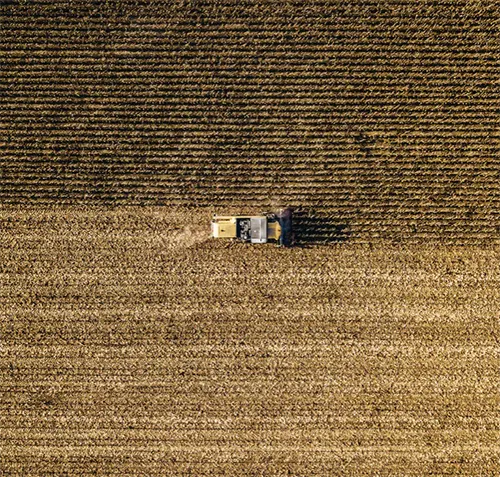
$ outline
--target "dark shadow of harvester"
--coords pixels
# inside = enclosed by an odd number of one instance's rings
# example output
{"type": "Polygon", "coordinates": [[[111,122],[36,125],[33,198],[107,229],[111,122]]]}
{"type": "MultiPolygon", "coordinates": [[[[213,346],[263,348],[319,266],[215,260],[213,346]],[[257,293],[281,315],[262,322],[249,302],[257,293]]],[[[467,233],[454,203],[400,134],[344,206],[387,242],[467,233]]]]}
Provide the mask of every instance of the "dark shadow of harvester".
{"type": "Polygon", "coordinates": [[[278,240],[279,245],[288,247],[292,245],[294,240],[294,234],[292,226],[292,208],[285,208],[276,213],[276,217],[279,223],[281,228],[281,232],[280,236],[278,240]]]}
{"type": "Polygon", "coordinates": [[[341,221],[337,218],[315,212],[311,210],[295,209],[293,212],[293,228],[294,242],[296,246],[301,246],[340,243],[349,240],[349,226],[345,221],[341,221]]]}

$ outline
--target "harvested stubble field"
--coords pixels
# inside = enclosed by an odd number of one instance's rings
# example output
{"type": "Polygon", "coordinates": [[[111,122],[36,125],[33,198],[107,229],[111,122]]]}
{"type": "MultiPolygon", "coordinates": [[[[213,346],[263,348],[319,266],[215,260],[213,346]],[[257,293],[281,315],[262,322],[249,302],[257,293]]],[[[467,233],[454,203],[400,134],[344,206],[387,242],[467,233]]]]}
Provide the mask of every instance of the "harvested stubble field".
{"type": "Polygon", "coordinates": [[[499,118],[500,8],[495,0],[250,1],[138,0],[0,0],[0,475],[204,475],[499,476],[500,147],[499,118]],[[208,240],[208,223],[213,212],[255,212],[283,205],[295,207],[296,248],[254,247],[208,240]]]}
{"type": "Polygon", "coordinates": [[[1,475],[127,475],[362,475],[405,476],[437,475],[496,476],[500,471],[498,456],[500,387],[499,365],[500,251],[498,247],[390,246],[332,246],[286,249],[207,240],[209,210],[150,208],[107,209],[101,208],[11,208],[1,212],[1,411],[1,475]]]}

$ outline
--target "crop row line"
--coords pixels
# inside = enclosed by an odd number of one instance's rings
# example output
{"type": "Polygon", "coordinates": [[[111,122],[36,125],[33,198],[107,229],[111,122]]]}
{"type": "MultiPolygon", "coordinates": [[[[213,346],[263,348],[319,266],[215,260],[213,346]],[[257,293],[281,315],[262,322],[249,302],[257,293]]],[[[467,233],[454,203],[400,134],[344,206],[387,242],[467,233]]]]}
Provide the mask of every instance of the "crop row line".
{"type": "MultiPolygon", "coordinates": [[[[353,65],[351,56],[324,56],[333,51],[309,50],[306,56],[302,50],[300,56],[287,56],[270,52],[257,63],[248,51],[241,57],[232,55],[222,59],[214,55],[208,56],[179,54],[172,52],[168,55],[163,55],[144,57],[130,57],[117,55],[116,50],[103,57],[103,52],[99,50],[99,55],[91,56],[64,56],[64,50],[59,51],[57,56],[42,55],[38,56],[30,51],[30,56],[20,56],[10,55],[4,50],[4,63],[10,69],[3,69],[2,76],[10,70],[21,71],[27,67],[36,67],[45,72],[47,66],[70,67],[73,71],[79,67],[83,70],[87,70],[89,66],[104,68],[106,72],[114,72],[116,68],[132,68],[138,75],[137,67],[145,68],[145,71],[164,71],[173,73],[172,68],[166,68],[166,65],[189,66],[189,71],[198,72],[205,71],[205,67],[216,68],[219,73],[230,71],[235,68],[252,67],[252,73],[261,72],[284,72],[288,76],[294,77],[298,72],[288,70],[291,65],[299,66],[303,72],[308,72],[309,67],[325,66],[331,68],[346,67],[350,74],[366,72],[366,68],[375,69],[378,74],[415,74],[419,77],[426,77],[431,73],[451,73],[459,75],[481,73],[482,71],[495,72],[498,60],[493,57],[489,58],[478,57],[474,60],[469,59],[449,61],[439,57],[418,59],[418,64],[410,56],[406,62],[396,63],[375,61],[369,57],[362,57],[353,65]],[[277,61],[285,64],[281,67],[276,66],[277,61]]],[[[180,76],[172,74],[173,78],[180,76]]]]}
{"type": "MultiPolygon", "coordinates": [[[[165,133],[173,134],[172,127],[199,133],[199,137],[207,136],[212,131],[222,126],[231,130],[251,129],[258,127],[269,135],[269,128],[274,127],[272,134],[285,131],[296,137],[305,133],[300,128],[306,127],[318,129],[323,126],[322,136],[331,136],[324,129],[333,127],[337,121],[347,122],[351,128],[358,126],[360,130],[380,129],[381,124],[395,132],[402,122],[411,125],[410,137],[422,133],[425,127],[431,130],[433,134],[421,134],[425,137],[439,137],[442,131],[464,131],[470,124],[471,130],[482,128],[484,134],[499,137],[494,129],[497,125],[497,118],[494,114],[494,109],[471,108],[464,111],[458,111],[459,117],[448,110],[446,105],[432,111],[424,110],[408,115],[403,106],[383,109],[369,106],[355,113],[360,118],[353,121],[352,109],[329,109],[310,111],[298,108],[254,109],[228,109],[221,106],[215,108],[198,104],[195,110],[187,108],[183,111],[176,110],[166,115],[159,113],[157,117],[143,119],[141,111],[126,111],[122,113],[110,111],[96,112],[102,116],[97,118],[91,114],[82,114],[71,110],[61,111],[61,101],[50,104],[52,109],[40,110],[27,108],[23,111],[17,110],[8,115],[2,111],[3,131],[8,124],[17,128],[26,127],[27,131],[47,130],[47,126],[52,124],[63,131],[78,133],[80,129],[99,129],[107,126],[118,133],[125,132],[137,136],[144,131],[154,133],[158,136],[165,133]],[[75,116],[81,119],[75,122],[75,116]]],[[[408,129],[400,133],[408,135],[408,129]]],[[[336,125],[339,129],[345,126],[336,125]]]]}
{"type": "Polygon", "coordinates": [[[396,167],[394,163],[367,163],[365,167],[354,166],[349,168],[344,166],[337,167],[331,166],[314,171],[314,164],[289,164],[267,162],[259,165],[249,161],[247,163],[233,164],[218,164],[196,163],[192,165],[160,163],[155,166],[149,163],[131,168],[120,164],[109,164],[95,163],[64,165],[56,165],[52,163],[22,166],[0,165],[0,174],[6,179],[24,178],[33,179],[57,175],[57,179],[62,178],[89,177],[111,179],[108,174],[113,174],[117,181],[127,178],[132,181],[151,178],[153,174],[158,181],[180,180],[178,181],[195,180],[231,181],[232,176],[235,183],[241,183],[243,177],[246,182],[274,182],[279,179],[295,183],[324,182],[344,184],[350,180],[361,184],[367,181],[377,183],[383,180],[397,181],[393,187],[407,187],[406,182],[426,184],[430,178],[435,185],[465,185],[472,178],[475,183],[480,182],[484,184],[489,181],[499,186],[500,170],[499,165],[490,167],[469,165],[462,167],[458,164],[454,167],[418,167],[411,165],[396,167]],[[436,180],[436,174],[451,174],[451,177],[442,177],[436,180]]]}
{"type": "Polygon", "coordinates": [[[215,157],[215,164],[207,161],[160,161],[140,163],[78,161],[72,162],[42,161],[32,164],[22,164],[23,159],[19,159],[20,165],[0,164],[0,172],[7,177],[24,177],[32,175],[36,177],[57,174],[61,176],[72,177],[80,175],[97,177],[101,175],[106,176],[112,173],[119,179],[128,176],[132,179],[148,178],[154,174],[161,180],[177,177],[191,179],[210,178],[226,180],[228,176],[239,174],[235,181],[241,182],[243,176],[247,183],[265,179],[272,180],[283,178],[299,182],[331,180],[340,175],[339,182],[343,182],[347,177],[360,174],[359,179],[367,179],[365,172],[372,176],[371,180],[375,182],[381,179],[421,181],[423,175],[433,178],[435,183],[464,183],[471,175],[480,180],[498,180],[500,173],[499,164],[465,164],[457,163],[456,167],[432,164],[405,164],[383,160],[379,161],[365,160],[363,164],[355,163],[349,165],[332,162],[327,163],[317,162],[290,161],[282,162],[264,159],[262,161],[244,160],[238,163],[228,162],[218,163],[215,157]],[[441,177],[437,181],[436,174],[451,173],[451,177],[441,177]],[[316,169],[319,163],[320,169],[316,169]]]}
{"type": "MultiPolygon", "coordinates": [[[[373,197],[359,198],[325,199],[317,196],[309,197],[297,194],[286,197],[288,206],[296,207],[312,207],[316,209],[322,208],[329,211],[335,210],[339,220],[356,218],[356,223],[369,223],[371,216],[381,228],[378,214],[398,214],[392,223],[399,223],[403,220],[414,218],[418,222],[436,222],[442,219],[446,223],[459,221],[461,216],[465,224],[485,224],[498,219],[499,214],[490,210],[484,213],[478,205],[477,212],[469,213],[469,204],[462,202],[459,206],[452,203],[440,206],[432,202],[424,203],[418,198],[390,202],[381,200],[373,201],[373,197]]],[[[180,194],[155,194],[137,193],[133,194],[122,192],[97,194],[91,190],[70,193],[66,190],[49,190],[40,192],[34,191],[24,194],[20,192],[0,194],[4,204],[26,203],[31,200],[37,203],[42,199],[46,199],[47,203],[63,203],[67,200],[74,204],[74,199],[81,199],[93,203],[123,203],[131,205],[142,205],[146,202],[173,205],[184,205],[217,207],[245,205],[257,205],[266,206],[269,202],[269,195],[233,196],[223,196],[214,194],[208,197],[198,196],[184,196],[180,194]]],[[[498,199],[491,204],[498,206],[498,199]]]]}
{"type": "MultiPolygon", "coordinates": [[[[49,146],[42,149],[19,153],[21,148],[5,149],[5,154],[0,161],[0,166],[6,170],[39,170],[43,167],[59,171],[66,170],[115,170],[124,166],[127,172],[141,172],[177,169],[184,170],[208,171],[231,169],[267,170],[274,167],[280,172],[284,169],[305,171],[310,170],[310,175],[326,175],[333,171],[372,170],[376,167],[377,172],[391,175],[397,172],[445,172],[475,170],[478,174],[499,172],[500,162],[493,156],[476,157],[473,161],[467,161],[460,157],[454,157],[452,164],[443,158],[443,153],[426,153],[423,157],[411,153],[411,148],[404,160],[401,153],[379,152],[374,151],[371,155],[360,157],[353,156],[353,152],[360,153],[356,148],[343,150],[323,149],[319,157],[314,150],[309,158],[297,154],[282,156],[283,148],[278,146],[273,153],[265,154],[260,151],[233,152],[224,150],[199,157],[192,152],[209,152],[211,147],[195,148],[185,155],[179,154],[179,148],[155,149],[156,155],[150,158],[122,152],[96,149],[90,157],[81,156],[75,159],[67,156],[57,157],[58,150],[49,146]],[[94,160],[98,152],[99,161],[94,160]],[[381,167],[388,169],[378,171],[381,167]],[[344,155],[352,159],[342,158],[344,155]],[[163,155],[165,152],[173,154],[163,155]]],[[[136,151],[143,152],[140,146],[136,151]]]]}
{"type": "MultiPolygon", "coordinates": [[[[262,176],[256,176],[256,170],[244,169],[244,173],[240,175],[239,171],[228,168],[224,171],[216,170],[206,171],[200,170],[195,173],[188,171],[167,173],[163,171],[148,171],[141,173],[131,173],[99,170],[51,171],[36,171],[29,173],[7,173],[2,171],[3,185],[16,184],[14,185],[35,183],[39,181],[44,183],[71,180],[72,184],[96,180],[103,184],[133,184],[145,180],[151,187],[184,186],[191,183],[203,182],[202,187],[212,187],[221,184],[225,187],[246,189],[266,187],[278,183],[286,190],[292,187],[318,188],[357,187],[361,190],[373,186],[389,186],[394,190],[412,191],[427,188],[432,182],[432,189],[428,192],[434,192],[440,188],[448,190],[453,186],[469,189],[480,184],[482,189],[476,192],[481,195],[485,192],[500,191],[499,177],[500,173],[494,171],[490,174],[477,174],[472,168],[467,175],[461,170],[452,178],[436,181],[435,177],[436,171],[429,170],[425,178],[421,177],[421,171],[412,172],[404,175],[398,172],[391,174],[386,172],[380,173],[372,170],[370,175],[360,175],[358,170],[351,170],[349,174],[342,175],[335,171],[322,175],[306,175],[298,171],[294,175],[285,170],[277,174],[274,169],[261,169],[262,176]],[[154,177],[154,183],[149,182],[154,177]]],[[[467,196],[473,191],[467,190],[467,196]]]]}
{"type": "MultiPolygon", "coordinates": [[[[356,102],[356,106],[365,95],[352,92],[342,92],[340,96],[333,94],[314,95],[308,90],[272,95],[259,93],[254,96],[251,90],[237,97],[217,98],[198,93],[171,95],[172,91],[168,89],[163,95],[156,91],[152,95],[144,94],[130,100],[110,96],[108,91],[104,96],[98,92],[86,92],[82,89],[76,93],[71,83],[68,87],[49,91],[44,96],[39,88],[35,99],[30,95],[31,89],[12,92],[5,96],[2,108],[14,107],[17,115],[25,111],[32,111],[37,105],[46,107],[52,104],[65,105],[65,109],[71,109],[72,104],[60,95],[69,95],[73,103],[88,99],[94,102],[86,105],[87,109],[101,111],[103,106],[107,107],[106,114],[125,110],[129,115],[139,110],[146,117],[157,117],[158,112],[168,111],[178,117],[181,110],[170,111],[171,106],[181,106],[192,115],[191,105],[198,109],[207,107],[238,108],[237,113],[258,111],[261,107],[283,110],[283,105],[297,112],[305,111],[326,112],[339,115],[342,111],[342,107],[356,102]],[[339,108],[334,111],[325,109],[329,106],[339,108]],[[308,96],[300,96],[306,92],[308,96]]],[[[481,90],[481,96],[474,97],[460,90],[456,98],[449,98],[450,88],[440,89],[437,95],[433,89],[417,91],[419,93],[432,94],[432,97],[420,98],[413,92],[408,96],[401,97],[393,91],[389,102],[385,97],[389,90],[372,95],[368,103],[364,104],[365,109],[382,106],[390,110],[412,107],[407,113],[430,112],[446,107],[446,115],[461,110],[479,115],[483,106],[485,110],[497,110],[500,103],[500,97],[482,97],[485,91],[481,90]]],[[[84,88],[81,83],[78,88],[84,88]]],[[[120,85],[120,91],[124,90],[120,85]]]]}
{"type": "MultiPolygon", "coordinates": [[[[322,10],[315,12],[284,12],[255,10],[238,11],[237,16],[230,9],[218,11],[216,15],[208,11],[201,24],[197,18],[184,11],[184,15],[172,18],[143,15],[131,22],[124,16],[125,23],[112,24],[114,33],[126,32],[193,33],[193,22],[200,24],[199,29],[204,33],[217,33],[228,31],[232,36],[236,33],[254,33],[271,32],[277,34],[276,26],[288,27],[294,33],[305,33],[301,28],[315,26],[309,34],[314,35],[316,30],[322,31],[319,27],[328,28],[327,33],[335,31],[338,26],[343,32],[346,27],[365,30],[367,25],[378,27],[395,24],[404,31],[416,31],[414,12],[394,13],[393,9],[398,7],[398,3],[393,3],[390,10],[385,15],[378,11],[374,14],[351,13],[337,9],[329,11],[322,10]]],[[[44,26],[53,31],[55,24],[58,30],[72,30],[83,25],[81,19],[51,12],[47,14],[36,14],[10,12],[7,16],[0,13],[0,20],[3,26],[30,28],[44,31],[44,26]]],[[[433,32],[450,31],[450,19],[454,15],[435,12],[418,16],[420,26],[433,26],[433,32]]],[[[85,19],[85,30],[101,32],[104,25],[101,17],[87,17],[85,19]]],[[[452,30],[463,31],[463,26],[456,25],[452,30]]]]}
{"type": "MultiPolygon", "coordinates": [[[[373,94],[381,95],[384,91],[390,91],[394,94],[398,92],[398,85],[394,82],[401,81],[400,86],[412,85],[409,94],[432,92],[439,90],[462,92],[465,86],[472,91],[474,87],[480,92],[497,93],[492,77],[496,73],[487,71],[477,75],[459,75],[444,71],[439,75],[413,77],[403,71],[399,75],[389,74],[385,77],[378,75],[376,79],[362,74],[331,72],[306,72],[301,72],[285,77],[269,76],[270,71],[266,71],[261,77],[251,73],[244,73],[240,69],[228,70],[216,73],[209,68],[198,71],[187,69],[181,74],[164,74],[156,68],[146,69],[139,66],[141,72],[115,69],[102,72],[97,68],[93,70],[88,68],[65,70],[60,67],[57,73],[48,71],[44,68],[33,68],[27,69],[25,65],[21,71],[11,67],[1,75],[3,81],[11,81],[18,87],[20,81],[30,80],[28,87],[66,83],[72,86],[76,81],[79,87],[90,85],[97,88],[113,87],[118,88],[134,84],[143,88],[145,82],[149,89],[154,88],[171,91],[174,86],[180,88],[180,93],[186,97],[186,86],[190,84],[196,88],[200,95],[218,88],[227,93],[234,92],[262,93],[274,88],[277,94],[288,94],[282,89],[294,87],[294,92],[304,92],[310,94],[315,91],[323,91],[327,89],[333,93],[343,92],[361,87],[373,94]],[[310,89],[311,84],[317,89],[310,89]],[[162,83],[154,83],[160,79],[162,83]],[[299,86],[304,89],[298,91],[299,86]],[[141,84],[135,84],[140,80],[141,84]]],[[[499,99],[496,94],[492,99],[499,99]]]]}
{"type": "MultiPolygon", "coordinates": [[[[137,139],[174,140],[185,148],[187,143],[190,149],[206,150],[207,146],[203,144],[199,145],[196,141],[219,145],[225,141],[228,146],[241,145],[246,146],[250,145],[253,149],[266,145],[279,146],[275,139],[299,138],[307,132],[306,140],[324,139],[341,144],[348,143],[353,146],[361,147],[380,146],[380,141],[398,141],[394,146],[414,146],[420,149],[442,149],[441,141],[461,144],[461,140],[483,140],[491,139],[500,140],[500,134],[496,131],[494,123],[489,124],[486,118],[481,122],[467,124],[465,120],[454,124],[436,123],[437,117],[421,119],[413,117],[413,121],[405,130],[387,123],[387,117],[382,126],[378,123],[373,127],[354,130],[355,126],[376,123],[369,118],[351,123],[349,133],[342,126],[334,126],[336,117],[328,116],[314,118],[301,116],[299,120],[289,119],[285,122],[279,118],[245,117],[245,123],[202,123],[203,118],[192,118],[193,122],[178,121],[170,117],[161,124],[150,124],[138,123],[136,115],[132,115],[129,119],[134,123],[126,126],[103,117],[97,120],[94,116],[83,116],[79,122],[65,117],[63,122],[50,122],[44,116],[26,120],[20,117],[13,118],[0,124],[0,133],[4,135],[0,147],[5,148],[11,141],[9,136],[13,133],[27,135],[32,131],[42,130],[51,134],[48,139],[58,138],[57,133],[66,139],[70,130],[73,136],[69,144],[75,144],[75,135],[81,132],[81,127],[85,125],[85,131],[92,131],[92,138],[79,138],[77,143],[95,145],[96,139],[102,138],[109,145],[109,132],[114,133],[121,144],[129,143],[138,148],[137,139]],[[358,131],[369,131],[365,138],[361,137],[357,143],[353,143],[358,131]],[[224,125],[224,133],[221,139],[215,141],[214,133],[220,134],[219,125],[224,125]],[[424,144],[418,141],[429,139],[440,139],[439,143],[428,142],[424,144]],[[186,128],[190,132],[189,143],[183,138],[186,128]],[[319,128],[326,125],[330,125],[331,131],[319,128]],[[308,126],[307,131],[295,129],[308,126]]],[[[496,143],[481,143],[485,148],[497,147],[496,143]]],[[[310,146],[297,143],[297,147],[307,147],[310,151],[310,146]]],[[[3,110],[4,118],[10,118],[3,110]]]]}
{"type": "MultiPolygon", "coordinates": [[[[159,177],[155,174],[148,176],[135,177],[125,176],[119,179],[109,175],[96,172],[85,174],[44,174],[12,176],[6,175],[2,177],[2,187],[4,191],[10,186],[36,186],[59,185],[71,179],[67,186],[72,188],[76,185],[83,184],[93,184],[89,180],[96,179],[100,185],[114,185],[124,189],[128,185],[135,187],[137,183],[144,179],[148,179],[144,184],[150,189],[166,190],[174,188],[185,188],[190,185],[195,186],[199,190],[205,189],[212,190],[216,187],[225,189],[254,190],[279,186],[282,191],[287,193],[298,187],[309,190],[314,189],[325,189],[323,194],[330,194],[338,188],[352,187],[361,190],[374,188],[379,193],[381,188],[389,186],[393,192],[399,190],[409,193],[426,189],[430,196],[440,188],[446,188],[448,194],[451,186],[463,187],[464,196],[472,197],[476,195],[482,197],[487,193],[500,192],[500,184],[496,178],[477,180],[476,176],[471,174],[472,177],[461,177],[455,181],[438,182],[432,180],[432,188],[428,190],[429,180],[419,180],[415,177],[407,176],[407,183],[400,183],[399,176],[365,177],[354,176],[338,179],[334,177],[321,180],[310,178],[294,180],[285,176],[271,178],[264,176],[257,178],[232,177],[230,173],[223,175],[200,175],[196,177],[175,175],[159,177]],[[156,179],[152,184],[149,179],[153,177],[156,179]]],[[[431,180],[433,175],[428,175],[431,180]]]]}
{"type": "Polygon", "coordinates": [[[415,62],[418,54],[418,61],[437,61],[441,59],[447,63],[494,61],[495,56],[495,44],[492,39],[484,38],[480,46],[471,38],[466,42],[457,41],[454,45],[444,46],[437,41],[431,46],[423,46],[422,38],[415,41],[408,37],[398,43],[384,35],[366,35],[360,40],[359,35],[360,30],[352,30],[346,35],[334,33],[321,39],[305,34],[291,41],[284,41],[282,37],[274,35],[259,37],[234,38],[229,35],[207,36],[203,38],[199,35],[188,37],[145,35],[114,37],[107,35],[92,38],[86,30],[78,31],[73,30],[70,35],[56,34],[52,27],[50,37],[40,33],[36,28],[12,31],[4,30],[0,45],[0,51],[12,56],[37,57],[46,57],[51,54],[101,59],[105,57],[148,58],[156,57],[183,58],[187,59],[203,57],[244,58],[257,55],[261,57],[258,63],[263,64],[269,59],[277,58],[296,59],[302,55],[308,58],[335,58],[353,56],[375,57],[373,55],[384,55],[376,63],[394,60],[415,62]],[[460,52],[452,51],[450,47],[462,48],[460,52]]]}

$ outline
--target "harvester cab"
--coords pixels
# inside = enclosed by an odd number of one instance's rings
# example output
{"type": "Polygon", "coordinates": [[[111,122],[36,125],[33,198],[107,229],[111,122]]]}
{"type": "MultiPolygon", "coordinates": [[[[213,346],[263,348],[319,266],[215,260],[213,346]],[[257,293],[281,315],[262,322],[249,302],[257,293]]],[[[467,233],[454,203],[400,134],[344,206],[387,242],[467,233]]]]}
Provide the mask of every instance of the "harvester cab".
{"type": "Polygon", "coordinates": [[[284,246],[292,246],[292,210],[288,208],[275,212],[254,216],[222,216],[214,214],[211,225],[211,236],[214,238],[230,238],[253,243],[265,243],[269,241],[273,241],[284,246]]]}

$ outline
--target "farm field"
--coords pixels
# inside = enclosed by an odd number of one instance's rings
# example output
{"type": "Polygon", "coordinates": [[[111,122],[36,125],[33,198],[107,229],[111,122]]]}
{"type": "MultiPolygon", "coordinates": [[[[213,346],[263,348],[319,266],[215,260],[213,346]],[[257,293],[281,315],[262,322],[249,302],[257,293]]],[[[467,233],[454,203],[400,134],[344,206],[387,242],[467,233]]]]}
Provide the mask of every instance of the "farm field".
{"type": "Polygon", "coordinates": [[[500,476],[500,323],[500,137],[499,120],[500,10],[495,0],[285,0],[278,2],[239,0],[36,0],[0,0],[0,431],[0,476],[60,475],[325,476],[500,476]],[[293,206],[296,247],[289,249],[209,240],[211,214],[258,213],[293,206]]]}
{"type": "Polygon", "coordinates": [[[0,157],[0,200],[5,204],[75,203],[220,207],[270,207],[275,203],[304,208],[314,220],[329,221],[331,228],[313,236],[316,241],[349,239],[368,243],[379,238],[421,242],[431,239],[457,244],[500,242],[500,139],[498,125],[499,11],[497,2],[488,0],[436,0],[296,1],[270,2],[124,0],[112,2],[49,0],[30,2],[8,0],[0,3],[0,49],[4,66],[0,71],[2,86],[0,157]]]}
{"type": "Polygon", "coordinates": [[[499,365],[500,249],[496,247],[381,244],[377,245],[348,244],[282,249],[208,240],[208,225],[212,210],[157,207],[3,207],[0,213],[0,337],[0,475],[270,475],[490,476],[499,474],[499,365]]]}

